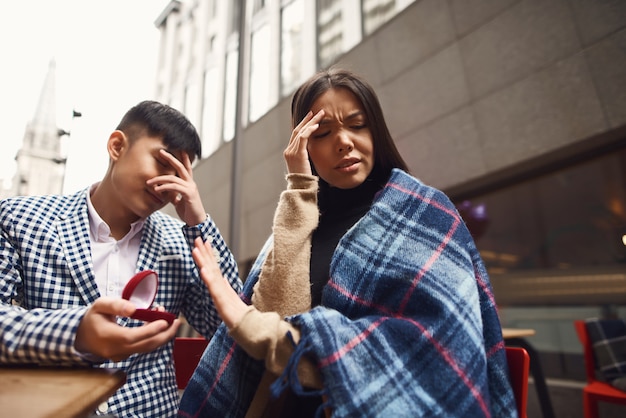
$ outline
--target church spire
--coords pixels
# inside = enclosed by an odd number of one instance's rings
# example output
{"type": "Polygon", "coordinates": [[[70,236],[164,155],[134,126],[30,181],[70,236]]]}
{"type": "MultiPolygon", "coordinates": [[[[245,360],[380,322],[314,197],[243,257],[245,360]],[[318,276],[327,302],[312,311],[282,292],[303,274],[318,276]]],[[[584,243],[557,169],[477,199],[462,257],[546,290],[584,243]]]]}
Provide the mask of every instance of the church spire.
{"type": "Polygon", "coordinates": [[[26,126],[22,146],[16,155],[17,169],[13,183],[14,195],[20,195],[58,194],[62,192],[65,160],[62,156],[56,117],[56,65],[55,60],[51,59],[33,118],[26,126]]]}
{"type": "MultiPolygon", "coordinates": [[[[31,123],[32,126],[43,128],[57,129],[56,111],[56,62],[54,58],[52,58],[49,63],[48,70],[39,99],[35,113],[31,123]]],[[[58,145],[58,140],[54,142],[58,145]]]]}

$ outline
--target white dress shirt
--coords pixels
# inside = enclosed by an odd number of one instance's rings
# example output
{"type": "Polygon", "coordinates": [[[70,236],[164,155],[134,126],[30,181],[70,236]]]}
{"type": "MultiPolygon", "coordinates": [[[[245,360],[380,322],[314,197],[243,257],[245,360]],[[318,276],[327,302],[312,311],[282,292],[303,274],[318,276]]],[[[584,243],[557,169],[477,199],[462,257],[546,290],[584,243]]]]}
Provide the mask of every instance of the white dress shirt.
{"type": "Polygon", "coordinates": [[[117,240],[111,236],[111,230],[108,224],[102,219],[93,206],[90,196],[97,184],[91,187],[87,200],[88,204],[90,225],[89,232],[93,264],[97,286],[102,296],[121,297],[124,287],[135,273],[143,227],[145,219],[141,219],[133,223],[129,232],[122,239],[117,240]]]}

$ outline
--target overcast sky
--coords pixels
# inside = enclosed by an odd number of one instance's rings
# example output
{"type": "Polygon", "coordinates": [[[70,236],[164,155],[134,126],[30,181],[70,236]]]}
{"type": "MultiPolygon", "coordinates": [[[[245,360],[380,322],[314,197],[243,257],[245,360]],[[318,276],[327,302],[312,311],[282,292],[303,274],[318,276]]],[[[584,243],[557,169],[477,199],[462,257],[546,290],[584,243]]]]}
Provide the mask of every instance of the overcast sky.
{"type": "Polygon", "coordinates": [[[68,162],[65,192],[72,192],[100,179],[106,170],[107,160],[105,145],[107,138],[127,109],[142,100],[153,98],[159,37],[159,32],[153,23],[170,0],[17,0],[3,3],[3,22],[0,26],[0,43],[3,63],[0,67],[0,121],[4,135],[0,157],[0,179],[11,179],[15,171],[14,156],[21,145],[26,125],[33,117],[51,58],[56,61],[57,118],[59,127],[72,133],[67,143],[68,162]],[[82,112],[83,117],[72,120],[72,109],[82,112]]]}

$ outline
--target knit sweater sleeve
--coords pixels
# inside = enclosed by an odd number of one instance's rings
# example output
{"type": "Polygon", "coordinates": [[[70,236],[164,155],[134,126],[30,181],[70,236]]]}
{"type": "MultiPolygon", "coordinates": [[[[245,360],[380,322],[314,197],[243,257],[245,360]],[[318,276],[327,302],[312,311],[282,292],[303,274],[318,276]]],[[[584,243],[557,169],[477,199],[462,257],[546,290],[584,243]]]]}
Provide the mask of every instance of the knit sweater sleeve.
{"type": "Polygon", "coordinates": [[[307,311],[311,306],[310,277],[310,259],[312,234],[318,224],[319,214],[317,203],[318,178],[316,176],[300,174],[288,174],[287,178],[288,186],[281,194],[274,218],[273,229],[273,246],[269,251],[264,262],[252,296],[253,305],[262,312],[276,312],[283,317],[307,311]]]}
{"type": "MultiPolygon", "coordinates": [[[[288,186],[281,194],[274,218],[273,231],[273,246],[268,252],[261,269],[258,280],[253,289],[252,303],[242,320],[230,330],[230,334],[249,355],[259,360],[265,360],[265,366],[272,374],[281,375],[300,337],[300,330],[282,318],[307,311],[311,308],[310,279],[310,266],[311,237],[318,223],[319,213],[317,205],[318,178],[310,175],[296,174],[289,174],[287,178],[288,186]]],[[[321,375],[313,363],[304,357],[298,366],[298,374],[303,385],[308,387],[321,388],[321,375]]]]}
{"type": "MultiPolygon", "coordinates": [[[[280,375],[286,366],[300,338],[300,332],[298,328],[283,319],[275,312],[261,312],[250,305],[248,310],[241,321],[229,331],[230,336],[252,357],[258,360],[265,360],[265,365],[268,370],[276,375],[280,375]]],[[[306,356],[302,358],[298,366],[298,374],[301,384],[306,387],[315,388],[322,388],[321,375],[314,364],[306,356]]]]}

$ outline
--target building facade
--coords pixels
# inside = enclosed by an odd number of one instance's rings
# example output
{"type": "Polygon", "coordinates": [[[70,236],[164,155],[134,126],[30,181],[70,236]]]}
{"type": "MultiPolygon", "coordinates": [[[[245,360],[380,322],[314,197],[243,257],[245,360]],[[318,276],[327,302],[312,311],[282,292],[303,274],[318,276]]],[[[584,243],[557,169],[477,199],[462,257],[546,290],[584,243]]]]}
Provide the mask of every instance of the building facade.
{"type": "Polygon", "coordinates": [[[569,363],[569,355],[581,353],[571,321],[583,317],[623,315],[626,298],[626,2],[583,0],[417,0],[413,1],[373,0],[248,0],[244,2],[201,1],[171,2],[155,23],[162,35],[156,97],[184,111],[201,131],[205,157],[197,163],[194,174],[207,208],[223,231],[244,271],[269,235],[278,196],[285,186],[282,154],[290,135],[290,99],[294,89],[317,69],[337,64],[363,74],[376,89],[393,135],[414,176],[445,191],[455,202],[472,230],[487,265],[505,325],[537,329],[533,341],[546,359],[548,377],[568,378],[583,375],[582,365],[569,363]],[[558,367],[550,367],[554,358],[560,359],[558,367]]]}

